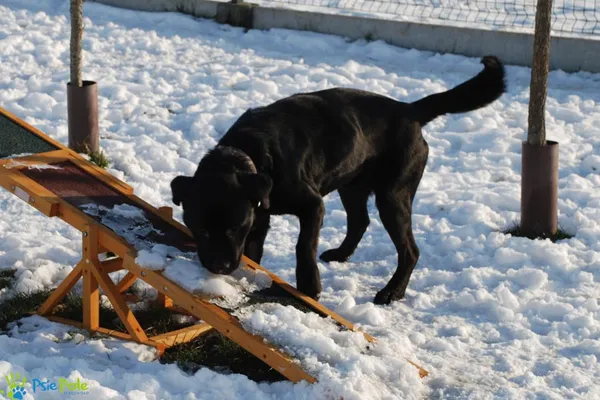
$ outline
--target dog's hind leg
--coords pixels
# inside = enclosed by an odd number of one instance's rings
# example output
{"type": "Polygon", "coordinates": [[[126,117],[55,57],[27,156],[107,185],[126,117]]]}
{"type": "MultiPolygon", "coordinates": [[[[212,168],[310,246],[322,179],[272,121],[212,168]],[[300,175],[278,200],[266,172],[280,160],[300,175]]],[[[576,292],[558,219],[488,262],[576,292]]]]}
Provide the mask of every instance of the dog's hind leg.
{"type": "Polygon", "coordinates": [[[411,193],[407,190],[379,192],[376,195],[376,202],[379,212],[380,218],[384,226],[391,238],[396,248],[398,256],[398,265],[394,274],[391,279],[385,287],[377,293],[374,302],[377,304],[389,304],[391,301],[403,298],[411,275],[419,257],[419,251],[414,238],[412,230],[411,213],[411,193]]]}
{"type": "Polygon", "coordinates": [[[246,240],[244,254],[256,263],[260,263],[263,253],[264,242],[270,227],[270,215],[266,212],[257,212],[256,218],[246,240]]]}
{"type": "Polygon", "coordinates": [[[388,304],[394,300],[403,298],[412,273],[419,257],[419,251],[414,238],[412,227],[412,204],[426,165],[428,154],[428,145],[419,134],[413,142],[402,147],[402,151],[398,151],[396,159],[400,163],[383,165],[381,176],[389,178],[380,181],[375,191],[376,203],[381,220],[396,248],[398,256],[398,265],[396,270],[388,284],[378,292],[375,298],[375,304],[388,304]]]}
{"type": "Polygon", "coordinates": [[[347,261],[354,252],[368,227],[370,221],[367,206],[369,196],[371,192],[370,189],[347,187],[338,190],[343,205],[347,214],[347,231],[346,236],[342,243],[338,248],[325,251],[320,255],[320,259],[327,262],[334,261],[342,262],[347,261]]]}

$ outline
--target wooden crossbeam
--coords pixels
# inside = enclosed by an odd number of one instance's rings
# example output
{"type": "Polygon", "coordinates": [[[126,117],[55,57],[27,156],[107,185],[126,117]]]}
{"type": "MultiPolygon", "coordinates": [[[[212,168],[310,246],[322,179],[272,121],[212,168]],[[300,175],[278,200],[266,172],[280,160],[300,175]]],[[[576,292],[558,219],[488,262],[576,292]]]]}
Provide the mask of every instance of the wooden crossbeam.
{"type": "MultiPolygon", "coordinates": [[[[129,334],[114,330],[101,327],[98,327],[95,331],[91,331],[92,334],[100,334],[114,337],[121,340],[132,341],[136,340],[129,334]]],[[[54,315],[48,315],[44,317],[51,321],[67,325],[70,325],[80,329],[86,329],[83,324],[83,323],[54,315]]],[[[168,346],[161,342],[157,342],[150,339],[146,341],[140,343],[156,348],[159,354],[163,354],[165,350],[168,346]]]]}
{"type": "Polygon", "coordinates": [[[117,290],[118,288],[119,293],[123,293],[129,289],[135,282],[139,278],[130,272],[126,272],[128,273],[121,279],[117,285],[117,290]]]}
{"type": "Polygon", "coordinates": [[[159,307],[164,308],[169,308],[173,306],[174,304],[173,300],[166,295],[166,294],[160,292],[157,294],[157,298],[156,302],[159,307]]]}
{"type": "Polygon", "coordinates": [[[111,273],[122,270],[123,268],[122,263],[122,259],[118,258],[113,258],[101,262],[102,267],[104,271],[110,274],[111,273]]]}
{"type": "Polygon", "coordinates": [[[212,330],[211,326],[205,323],[200,323],[164,334],[159,335],[151,337],[150,339],[156,342],[162,343],[168,347],[170,347],[181,343],[185,343],[190,341],[212,330]]]}

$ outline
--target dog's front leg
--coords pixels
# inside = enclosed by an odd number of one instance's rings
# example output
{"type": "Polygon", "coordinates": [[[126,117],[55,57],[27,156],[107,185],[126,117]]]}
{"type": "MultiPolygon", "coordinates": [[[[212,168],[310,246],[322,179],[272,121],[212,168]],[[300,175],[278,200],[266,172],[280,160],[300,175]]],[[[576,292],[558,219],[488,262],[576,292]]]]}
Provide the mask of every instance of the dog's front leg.
{"type": "Polygon", "coordinates": [[[315,194],[302,205],[302,211],[298,213],[300,225],[300,232],[296,248],[296,256],[297,260],[296,269],[296,276],[297,288],[305,294],[317,300],[322,289],[316,260],[318,241],[320,229],[322,225],[324,213],[324,206],[321,197],[315,194]]]}
{"type": "Polygon", "coordinates": [[[256,217],[251,230],[246,239],[244,254],[256,263],[260,263],[263,253],[264,242],[270,227],[270,214],[265,211],[257,211],[256,217]]]}

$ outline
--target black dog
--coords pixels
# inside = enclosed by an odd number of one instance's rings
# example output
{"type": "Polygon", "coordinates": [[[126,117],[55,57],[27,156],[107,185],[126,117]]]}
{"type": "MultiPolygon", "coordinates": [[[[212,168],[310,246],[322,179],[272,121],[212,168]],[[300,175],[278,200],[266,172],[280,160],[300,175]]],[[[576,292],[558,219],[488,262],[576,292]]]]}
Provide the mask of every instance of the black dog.
{"type": "Polygon", "coordinates": [[[202,265],[214,273],[229,274],[237,268],[243,251],[252,260],[260,263],[271,214],[293,214],[299,218],[300,232],[296,248],[296,277],[298,289],[316,299],[322,288],[316,261],[317,244],[324,213],[323,196],[337,189],[347,214],[347,234],[339,248],[326,251],[319,257],[325,261],[345,261],[352,255],[369,224],[367,202],[369,195],[374,194],[381,221],[399,253],[397,270],[387,285],[375,297],[375,303],[384,304],[403,297],[420,252],[412,234],[411,215],[412,203],[426,165],[429,148],[421,133],[421,128],[436,117],[448,113],[462,113],[482,108],[500,97],[505,90],[504,67],[495,56],[486,56],[481,61],[485,67],[477,76],[448,91],[429,96],[413,103],[405,103],[366,91],[338,88],[294,95],[264,107],[248,110],[234,123],[215,148],[202,158],[194,177],[177,176],[171,183],[174,204],[183,206],[183,220],[194,236],[202,265]]]}

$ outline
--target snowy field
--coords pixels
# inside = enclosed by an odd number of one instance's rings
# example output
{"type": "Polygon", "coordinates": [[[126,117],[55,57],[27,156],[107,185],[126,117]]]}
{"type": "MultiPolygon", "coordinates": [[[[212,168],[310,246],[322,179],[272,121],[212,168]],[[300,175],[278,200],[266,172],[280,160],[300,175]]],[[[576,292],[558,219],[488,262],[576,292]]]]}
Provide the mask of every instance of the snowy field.
{"type": "MultiPolygon", "coordinates": [[[[555,243],[511,237],[500,232],[519,220],[521,142],[526,136],[529,68],[507,66],[508,93],[490,107],[465,115],[439,118],[424,129],[431,148],[428,165],[415,200],[413,225],[421,256],[404,300],[376,307],[371,300],[395,269],[396,253],[370,200],[371,225],[350,263],[319,264],[323,281],[322,302],[380,339],[373,355],[358,354],[353,338],[343,338],[340,346],[322,338],[332,333],[309,318],[273,307],[270,318],[256,312],[249,322],[256,329],[295,333],[307,343],[306,355],[325,354],[341,369],[325,370],[319,384],[256,383],[241,375],[230,375],[202,369],[193,375],[155,361],[154,351],[144,346],[112,340],[90,340],[76,330],[32,316],[0,338],[0,377],[12,372],[41,379],[80,379],[90,383],[89,394],[74,398],[107,399],[366,399],[600,399],[600,169],[600,74],[551,72],[547,108],[548,139],[560,141],[559,224],[575,237],[555,243]],[[431,372],[421,381],[415,369],[402,360],[406,356],[431,372]]],[[[475,75],[482,67],[477,59],[395,48],[379,42],[347,42],[343,38],[282,30],[248,32],[176,14],[146,14],[85,3],[84,79],[99,81],[101,145],[112,161],[109,171],[133,186],[137,195],[156,206],[171,205],[170,180],[178,174],[192,174],[200,158],[248,107],[263,105],[293,93],[339,86],[367,89],[409,102],[453,86],[475,75]]],[[[0,0],[0,105],[62,142],[67,143],[65,84],[68,80],[69,46],[68,0],[0,0]]],[[[54,287],[70,272],[80,256],[80,234],[59,220],[47,219],[14,196],[0,190],[0,269],[17,269],[16,287],[0,291],[0,301],[16,293],[54,287]]],[[[294,285],[295,244],[299,225],[293,217],[276,217],[267,240],[263,264],[294,285]]],[[[319,247],[320,251],[339,245],[345,234],[345,214],[336,193],[326,197],[327,212],[319,247]]],[[[36,399],[64,399],[57,391],[36,394],[36,399]]]]}

